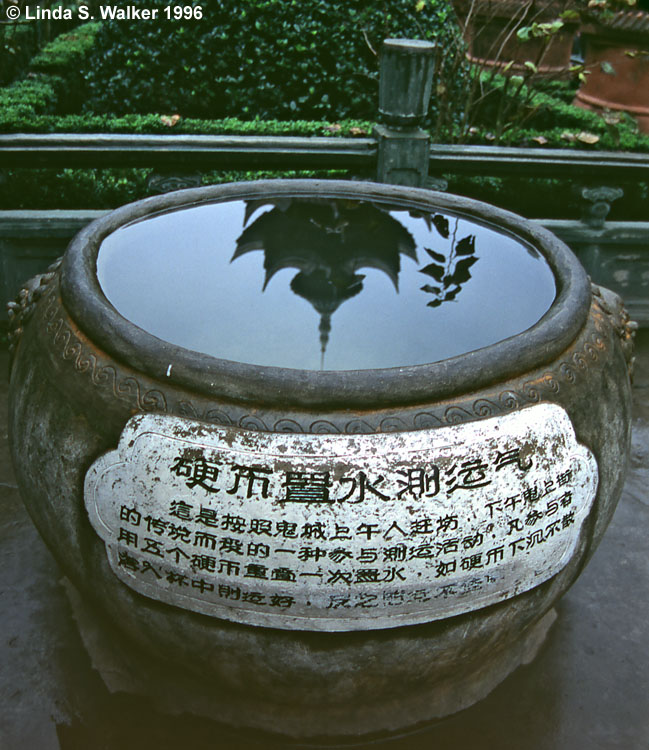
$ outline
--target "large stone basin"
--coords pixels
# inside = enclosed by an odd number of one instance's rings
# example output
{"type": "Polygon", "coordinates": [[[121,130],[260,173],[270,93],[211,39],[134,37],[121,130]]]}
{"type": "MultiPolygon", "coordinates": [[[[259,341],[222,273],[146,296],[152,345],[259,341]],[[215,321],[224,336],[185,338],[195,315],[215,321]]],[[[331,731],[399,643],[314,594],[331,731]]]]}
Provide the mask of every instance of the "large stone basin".
{"type": "Polygon", "coordinates": [[[572,253],[551,234],[512,214],[466,199],[421,190],[335,181],[267,181],[178,192],[129,205],[92,224],[74,239],[59,267],[29,282],[14,309],[10,420],[14,462],[22,496],[39,531],[82,598],[142,662],[150,665],[152,694],[179,692],[180,706],[230,723],[298,736],[361,734],[395,730],[460,710],[484,696],[529,655],[556,602],[577,577],[605,531],[621,491],[630,436],[630,324],[617,297],[592,285],[572,253]]]}

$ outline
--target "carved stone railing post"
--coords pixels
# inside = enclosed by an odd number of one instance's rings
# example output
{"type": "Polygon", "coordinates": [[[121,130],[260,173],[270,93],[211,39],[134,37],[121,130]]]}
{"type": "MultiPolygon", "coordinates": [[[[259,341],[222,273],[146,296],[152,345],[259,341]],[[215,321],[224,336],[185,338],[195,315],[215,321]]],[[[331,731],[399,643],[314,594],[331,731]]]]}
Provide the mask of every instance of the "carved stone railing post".
{"type": "Polygon", "coordinates": [[[414,40],[386,39],[381,52],[379,91],[379,110],[381,123],[375,127],[374,134],[378,144],[378,157],[377,178],[379,182],[418,187],[425,186],[428,170],[430,135],[420,128],[427,113],[432,87],[435,45],[429,42],[414,40]]]}
{"type": "MultiPolygon", "coordinates": [[[[573,189],[581,205],[581,223],[595,232],[596,236],[601,235],[604,231],[607,218],[613,202],[623,197],[624,193],[621,188],[598,185],[576,185],[573,189]]],[[[600,279],[601,267],[605,260],[606,253],[597,239],[581,246],[578,253],[579,258],[591,276],[600,279]]]]}
{"type": "Polygon", "coordinates": [[[147,182],[147,191],[149,195],[156,195],[183,189],[190,188],[200,187],[202,182],[201,174],[197,172],[181,174],[177,172],[169,171],[156,170],[149,175],[147,182]]]}
{"type": "Polygon", "coordinates": [[[579,193],[582,200],[582,221],[590,227],[594,229],[602,229],[605,223],[611,208],[611,204],[624,196],[623,190],[617,187],[598,186],[596,187],[580,187],[579,193]]]}

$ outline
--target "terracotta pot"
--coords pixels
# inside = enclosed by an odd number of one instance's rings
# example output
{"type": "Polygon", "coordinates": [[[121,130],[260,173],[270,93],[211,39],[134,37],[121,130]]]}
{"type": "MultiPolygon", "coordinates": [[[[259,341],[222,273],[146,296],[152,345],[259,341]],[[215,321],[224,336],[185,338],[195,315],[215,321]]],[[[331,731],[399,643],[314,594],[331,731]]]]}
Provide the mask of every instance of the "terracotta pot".
{"type": "Polygon", "coordinates": [[[574,105],[600,112],[607,110],[627,112],[636,118],[641,132],[649,132],[649,14],[642,12],[632,13],[620,13],[605,25],[590,24],[581,32],[586,45],[585,62],[589,75],[577,92],[574,105]]]}
{"type": "Polygon", "coordinates": [[[72,242],[60,267],[28,284],[13,309],[10,430],[17,480],[33,520],[69,579],[110,630],[142,689],[178,710],[199,712],[223,721],[299,736],[360,734],[399,728],[460,710],[484,696],[532,652],[557,600],[573,583],[602,537],[621,492],[630,437],[630,327],[618,297],[592,286],[572,253],[550,233],[507,212],[469,200],[429,191],[350,182],[270,181],[183,191],[129,205],[92,224],[72,242]],[[320,356],[339,365],[321,370],[320,356]],[[336,336],[353,342],[336,351],[336,336]]]}
{"type": "Polygon", "coordinates": [[[458,2],[455,6],[460,22],[464,28],[464,35],[469,47],[467,56],[470,61],[485,68],[503,68],[510,63],[514,63],[508,70],[509,74],[530,73],[525,63],[531,61],[537,65],[539,77],[554,78],[567,74],[570,64],[570,60],[577,24],[570,22],[546,44],[543,39],[533,38],[525,42],[519,41],[516,31],[534,22],[544,23],[554,21],[565,8],[558,2],[517,2],[513,0],[482,0],[476,3],[458,2]]]}

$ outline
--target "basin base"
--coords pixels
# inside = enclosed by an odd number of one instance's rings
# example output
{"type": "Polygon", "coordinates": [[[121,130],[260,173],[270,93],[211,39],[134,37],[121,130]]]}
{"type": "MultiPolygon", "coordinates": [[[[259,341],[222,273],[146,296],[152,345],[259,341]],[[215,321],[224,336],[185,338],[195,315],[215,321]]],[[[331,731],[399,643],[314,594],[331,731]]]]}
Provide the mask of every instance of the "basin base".
{"type": "Polygon", "coordinates": [[[303,706],[286,706],[285,714],[262,706],[233,701],[213,685],[199,681],[162,661],[155,662],[137,652],[102,618],[84,600],[67,578],[62,580],[83,642],[94,667],[111,693],[125,693],[147,698],[157,710],[171,715],[190,714],[213,720],[236,728],[257,730],[298,738],[348,737],[396,732],[451,715],[471,706],[484,698],[518,666],[529,664],[537,655],[557,617],[556,609],[552,608],[540,619],[521,633],[519,637],[498,660],[492,661],[468,679],[421,693],[416,702],[405,705],[395,696],[394,705],[346,707],[344,715],[323,716],[323,706],[318,707],[317,716],[305,713],[303,706]]]}

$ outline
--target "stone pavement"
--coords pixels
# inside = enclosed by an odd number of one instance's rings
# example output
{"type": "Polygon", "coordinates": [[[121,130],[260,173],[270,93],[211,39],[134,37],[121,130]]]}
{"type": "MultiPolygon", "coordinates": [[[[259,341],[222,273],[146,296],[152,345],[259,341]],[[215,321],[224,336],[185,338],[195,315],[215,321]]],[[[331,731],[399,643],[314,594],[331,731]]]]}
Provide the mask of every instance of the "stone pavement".
{"type": "MultiPolygon", "coordinates": [[[[388,750],[562,750],[648,750],[649,739],[649,329],[639,333],[637,343],[634,432],[630,470],[623,495],[608,532],[584,573],[558,606],[559,617],[535,662],[518,670],[481,703],[438,724],[398,738],[351,744],[355,747],[374,747],[377,742],[388,750]]],[[[0,750],[150,750],[207,750],[287,747],[280,739],[239,733],[203,719],[161,715],[144,699],[108,692],[84,651],[57,568],[21,505],[8,455],[6,402],[7,378],[0,380],[0,688],[0,750]]],[[[0,353],[1,372],[7,371],[7,353],[0,353]]]]}

